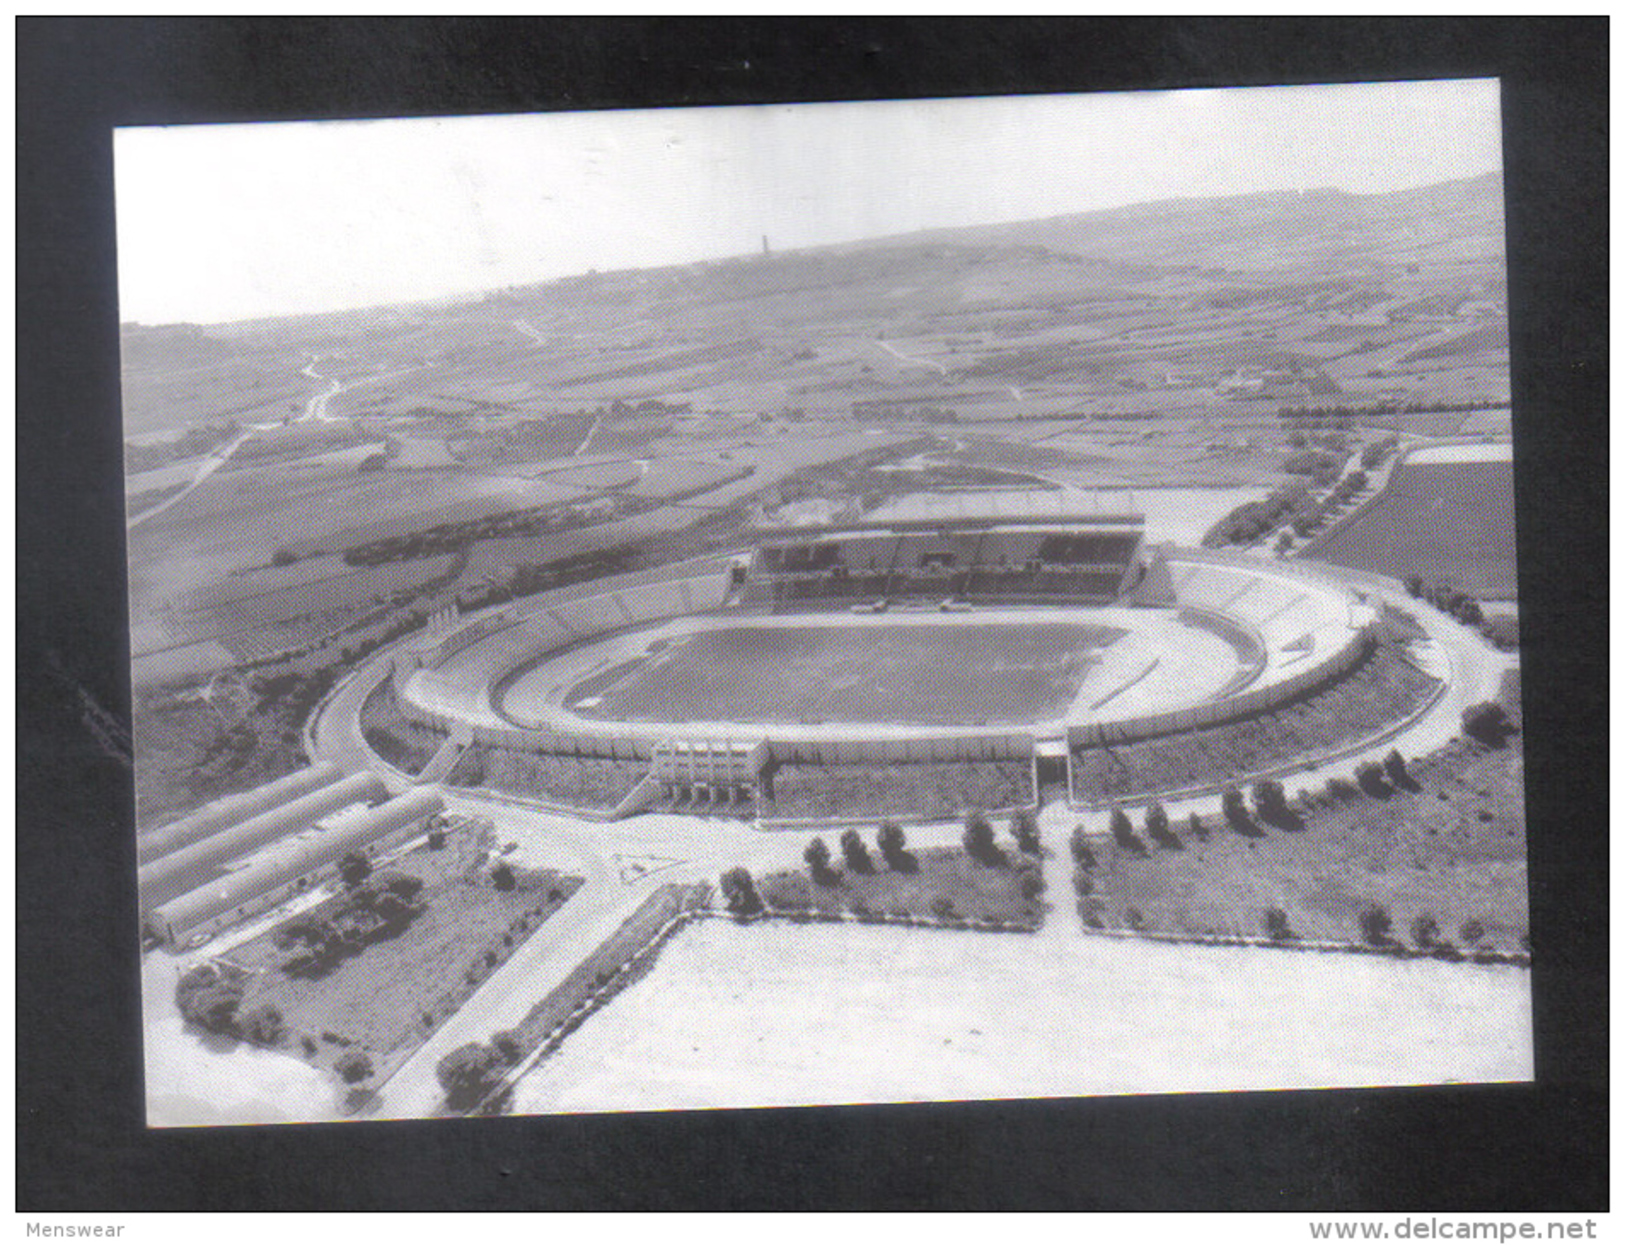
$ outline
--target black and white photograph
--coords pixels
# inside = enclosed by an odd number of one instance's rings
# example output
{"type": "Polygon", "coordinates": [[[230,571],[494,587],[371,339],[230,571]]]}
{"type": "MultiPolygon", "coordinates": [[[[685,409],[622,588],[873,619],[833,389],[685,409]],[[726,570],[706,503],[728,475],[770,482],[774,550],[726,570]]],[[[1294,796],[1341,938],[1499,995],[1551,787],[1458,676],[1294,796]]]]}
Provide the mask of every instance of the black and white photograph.
{"type": "MultiPolygon", "coordinates": [[[[60,1033],[97,1011],[129,1146],[222,1156],[178,1170],[200,1192],[217,1165],[257,1208],[280,1202],[274,1164],[251,1175],[225,1156],[309,1140],[325,1152],[461,1137],[460,1162],[521,1137],[577,1148],[584,1168],[625,1142],[640,1164],[690,1138],[795,1135],[860,1161],[862,1125],[980,1122],[985,1152],[1067,1127],[1116,1144],[1119,1165],[1175,1166],[1155,1152],[1186,1120],[1207,1163],[1360,1137],[1325,1167],[1347,1207],[1382,1204],[1360,1162],[1391,1174],[1408,1161],[1377,1158],[1404,1105],[1467,1104],[1416,1145],[1509,1147],[1473,1136],[1468,1111],[1589,1084],[1587,1031],[1558,1048],[1542,1011],[1607,979],[1542,913],[1598,920],[1564,837],[1582,833],[1551,754],[1553,654],[1590,645],[1590,623],[1537,594],[1602,557],[1603,535],[1551,544],[1553,437],[1571,457],[1598,421],[1565,429],[1531,379],[1591,358],[1520,295],[1535,273],[1517,247],[1559,225],[1532,217],[1516,177],[1524,96],[1496,74],[1177,75],[1076,90],[1034,75],[1018,89],[594,93],[505,106],[156,108],[113,114],[104,138],[107,485],[118,611],[35,632],[27,664],[126,790],[103,824],[79,817],[49,867],[78,894],[69,919],[95,911],[128,999],[98,1011],[89,979],[45,963],[64,989],[60,1033]],[[74,844],[92,835],[101,864],[72,882],[74,844]],[[112,649],[111,693],[79,654],[112,649]]],[[[1277,1208],[1204,1181],[1171,1198],[976,1193],[975,1208],[1277,1208]]],[[[295,46],[198,26],[249,81],[295,46]]],[[[930,1167],[883,1197],[849,1189],[852,1205],[943,1209],[930,1167]]],[[[501,1193],[439,1209],[528,1208],[520,1160],[488,1164],[501,1193]]],[[[586,1204],[644,1202],[623,1183],[556,1194],[586,1204]]],[[[761,1203],[710,1184],[687,1191],[714,1206],[761,1203]]],[[[356,1208],[413,1203],[377,1185],[356,1208]]]]}
{"type": "Polygon", "coordinates": [[[147,1116],[152,1126],[1517,1081],[1533,1076],[1500,123],[1493,80],[128,129],[114,137],[147,1116]]]}

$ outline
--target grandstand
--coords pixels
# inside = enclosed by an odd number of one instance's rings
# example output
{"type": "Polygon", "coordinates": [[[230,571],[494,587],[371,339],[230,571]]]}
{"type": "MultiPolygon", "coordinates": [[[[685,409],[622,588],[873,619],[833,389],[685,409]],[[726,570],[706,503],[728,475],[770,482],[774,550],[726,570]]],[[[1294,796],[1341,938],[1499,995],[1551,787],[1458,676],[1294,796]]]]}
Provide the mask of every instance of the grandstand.
{"type": "Polygon", "coordinates": [[[784,612],[837,601],[954,600],[974,603],[1106,605],[1121,599],[1135,584],[1133,577],[1143,545],[1143,515],[1130,512],[1112,513],[1081,504],[1067,507],[1048,493],[1012,493],[974,509],[965,498],[920,496],[902,499],[862,520],[833,528],[799,526],[766,528],[753,563],[746,598],[784,612]]]}

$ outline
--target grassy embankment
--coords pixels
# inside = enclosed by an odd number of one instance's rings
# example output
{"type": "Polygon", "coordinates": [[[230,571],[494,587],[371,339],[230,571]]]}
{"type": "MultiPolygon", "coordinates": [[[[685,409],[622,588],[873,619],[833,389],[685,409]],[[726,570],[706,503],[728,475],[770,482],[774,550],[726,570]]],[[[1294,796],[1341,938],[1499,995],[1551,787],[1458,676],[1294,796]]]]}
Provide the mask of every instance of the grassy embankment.
{"type": "Polygon", "coordinates": [[[1370,737],[1420,709],[1436,694],[1439,684],[1407,659],[1398,641],[1384,636],[1350,673],[1301,697],[1248,720],[1125,745],[1080,750],[1073,757],[1074,799],[1087,803],[1142,798],[1150,795],[1210,788],[1247,776],[1262,774],[1293,759],[1326,752],[1370,737]]]}
{"type": "Polygon", "coordinates": [[[1269,822],[1255,813],[1240,830],[1211,818],[1199,836],[1183,823],[1172,827],[1178,847],[1158,847],[1137,834],[1144,851],[1110,840],[1092,845],[1095,863],[1076,872],[1080,916],[1089,927],[1188,937],[1245,937],[1428,950],[1447,942],[1461,952],[1526,953],[1529,929],[1522,754],[1514,739],[1509,746],[1494,749],[1467,739],[1407,766],[1408,781],[1384,783],[1376,796],[1350,783],[1331,782],[1326,790],[1298,804],[1296,817],[1269,822]],[[1280,914],[1273,932],[1267,921],[1271,909],[1280,914]]]}

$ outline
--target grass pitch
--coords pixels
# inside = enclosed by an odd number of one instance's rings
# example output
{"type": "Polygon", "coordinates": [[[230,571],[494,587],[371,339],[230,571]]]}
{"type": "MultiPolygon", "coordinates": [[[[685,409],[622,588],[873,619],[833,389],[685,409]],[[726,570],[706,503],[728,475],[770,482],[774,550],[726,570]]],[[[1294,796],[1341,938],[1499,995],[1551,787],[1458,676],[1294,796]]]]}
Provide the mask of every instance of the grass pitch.
{"type": "Polygon", "coordinates": [[[1021,725],[1057,718],[1071,704],[1101,649],[1127,634],[1120,628],[1072,624],[990,625],[902,625],[895,627],[733,627],[707,631],[578,686],[570,696],[571,708],[584,716],[617,721],[793,723],[824,722],[948,725],[1021,725]]]}

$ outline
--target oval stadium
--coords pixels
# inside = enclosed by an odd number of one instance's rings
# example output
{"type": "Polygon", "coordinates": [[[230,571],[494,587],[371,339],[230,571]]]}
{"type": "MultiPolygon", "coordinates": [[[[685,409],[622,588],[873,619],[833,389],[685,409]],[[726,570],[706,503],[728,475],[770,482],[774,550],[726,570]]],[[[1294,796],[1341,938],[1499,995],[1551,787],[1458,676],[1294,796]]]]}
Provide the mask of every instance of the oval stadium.
{"type": "Polygon", "coordinates": [[[1028,807],[1060,794],[1078,810],[1172,794],[1195,794],[1360,745],[1424,707],[1438,688],[1415,644],[1390,643],[1366,594],[1304,564],[1148,543],[1141,515],[1073,504],[1055,495],[984,495],[817,528],[766,528],[749,555],[691,563],[526,599],[467,617],[444,616],[396,651],[361,707],[359,726],[372,751],[422,780],[495,791],[603,819],[655,809],[746,818],[770,827],[879,816],[929,821],[976,809],[1028,807]],[[1333,738],[1296,732],[1281,708],[1337,695],[1365,708],[1333,738]],[[1281,722],[1280,737],[1252,740],[1250,755],[1222,756],[1208,745],[1228,722],[1281,722]]]}

